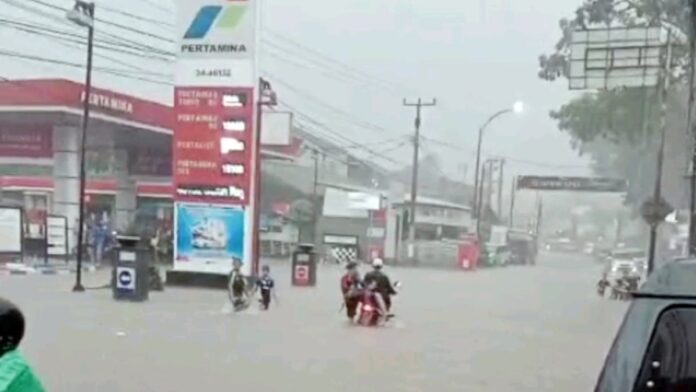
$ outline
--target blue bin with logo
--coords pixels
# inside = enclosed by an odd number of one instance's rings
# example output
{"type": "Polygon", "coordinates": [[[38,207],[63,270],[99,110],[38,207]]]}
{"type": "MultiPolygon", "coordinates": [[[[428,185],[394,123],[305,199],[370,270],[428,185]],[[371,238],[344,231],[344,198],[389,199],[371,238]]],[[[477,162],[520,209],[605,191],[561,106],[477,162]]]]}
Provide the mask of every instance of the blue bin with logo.
{"type": "Polygon", "coordinates": [[[117,238],[119,245],[117,252],[116,262],[114,264],[112,272],[112,282],[113,296],[115,300],[132,301],[146,301],[149,297],[149,268],[150,251],[147,247],[142,245],[140,237],[134,236],[118,236],[117,238]]]}

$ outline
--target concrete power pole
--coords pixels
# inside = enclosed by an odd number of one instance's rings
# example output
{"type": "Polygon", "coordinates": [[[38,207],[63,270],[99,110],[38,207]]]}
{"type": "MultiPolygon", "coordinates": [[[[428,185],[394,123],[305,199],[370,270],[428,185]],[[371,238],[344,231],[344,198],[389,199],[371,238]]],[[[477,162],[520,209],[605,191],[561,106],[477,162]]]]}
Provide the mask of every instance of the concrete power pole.
{"type": "Polygon", "coordinates": [[[420,98],[415,102],[408,102],[405,98],[403,101],[403,106],[412,107],[416,107],[415,132],[413,143],[414,143],[414,149],[412,175],[411,184],[411,200],[409,230],[409,257],[414,257],[413,246],[415,239],[415,229],[416,209],[418,186],[419,145],[420,139],[421,113],[422,107],[436,106],[436,100],[434,99],[429,102],[425,102],[420,98]]]}
{"type": "Polygon", "coordinates": [[[312,242],[314,245],[314,249],[318,250],[319,243],[318,238],[319,204],[318,190],[319,170],[319,152],[316,148],[312,148],[312,155],[314,167],[313,181],[312,200],[312,242]]]}
{"type": "Polygon", "coordinates": [[[498,167],[498,174],[497,197],[497,212],[501,220],[503,220],[503,194],[504,172],[504,167],[506,162],[504,158],[500,158],[498,162],[499,166],[498,167]]]}

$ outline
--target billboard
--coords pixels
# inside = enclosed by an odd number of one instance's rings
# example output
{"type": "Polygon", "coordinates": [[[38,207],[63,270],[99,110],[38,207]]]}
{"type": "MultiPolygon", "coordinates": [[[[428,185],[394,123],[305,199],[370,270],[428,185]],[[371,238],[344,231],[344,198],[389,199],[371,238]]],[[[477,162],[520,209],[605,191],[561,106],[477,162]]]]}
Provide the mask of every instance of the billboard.
{"type": "Polygon", "coordinates": [[[257,41],[257,2],[253,0],[175,0],[177,7],[177,60],[175,68],[174,108],[173,165],[174,198],[177,213],[175,217],[177,233],[183,235],[176,243],[176,269],[198,272],[228,273],[233,257],[243,262],[245,273],[255,272],[257,263],[256,203],[258,198],[257,169],[260,170],[260,142],[256,129],[257,41]],[[217,250],[196,247],[191,238],[191,223],[187,221],[195,215],[200,219],[207,214],[209,220],[219,216],[218,224],[204,223],[219,226],[210,230],[230,233],[235,242],[217,250]]]}
{"type": "Polygon", "coordinates": [[[607,178],[585,177],[570,177],[548,176],[519,176],[517,183],[517,189],[545,190],[546,191],[570,191],[593,192],[614,192],[619,193],[626,192],[628,185],[627,181],[623,179],[607,178]]]}
{"type": "Polygon", "coordinates": [[[176,270],[202,272],[218,274],[228,274],[231,270],[233,261],[237,260],[243,263],[246,271],[248,271],[245,254],[245,238],[246,234],[245,225],[245,210],[242,208],[210,205],[177,203],[175,212],[176,216],[175,249],[174,266],[176,270]]]}

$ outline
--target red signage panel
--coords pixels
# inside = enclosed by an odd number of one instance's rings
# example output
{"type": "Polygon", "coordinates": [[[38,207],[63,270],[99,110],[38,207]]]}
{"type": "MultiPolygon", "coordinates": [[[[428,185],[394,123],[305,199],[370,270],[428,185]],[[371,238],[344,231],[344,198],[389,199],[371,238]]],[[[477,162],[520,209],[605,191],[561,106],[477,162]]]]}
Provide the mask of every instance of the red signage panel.
{"type": "Polygon", "coordinates": [[[174,196],[177,201],[206,202],[240,205],[249,205],[252,199],[251,190],[253,167],[254,132],[253,119],[253,96],[251,88],[204,87],[177,87],[175,91],[175,127],[173,141],[173,160],[174,196]]]}
{"type": "Polygon", "coordinates": [[[52,145],[52,130],[51,126],[39,125],[22,125],[4,124],[0,126],[0,157],[39,158],[50,158],[53,156],[52,145]]]}

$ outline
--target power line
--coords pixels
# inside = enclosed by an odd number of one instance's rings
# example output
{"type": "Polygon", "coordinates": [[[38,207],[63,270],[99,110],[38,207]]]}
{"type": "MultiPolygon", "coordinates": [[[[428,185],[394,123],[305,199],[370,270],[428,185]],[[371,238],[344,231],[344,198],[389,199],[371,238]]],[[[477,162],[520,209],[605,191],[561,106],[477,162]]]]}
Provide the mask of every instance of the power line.
{"type": "Polygon", "coordinates": [[[125,11],[115,8],[99,4],[99,9],[101,9],[127,17],[140,21],[148,23],[165,27],[171,29],[175,27],[175,25],[171,23],[165,22],[159,20],[146,17],[125,11]]]}
{"type": "MultiPolygon", "coordinates": [[[[50,64],[66,66],[76,68],[85,68],[83,64],[54,59],[38,56],[22,54],[22,53],[12,51],[0,50],[0,56],[2,56],[50,64]]],[[[124,70],[105,67],[93,67],[94,70],[99,72],[129,79],[143,81],[155,84],[159,84],[171,86],[171,82],[143,77],[135,75],[131,72],[124,70]]]]}
{"type": "MultiPolygon", "coordinates": [[[[500,155],[495,155],[497,156],[513,162],[542,167],[564,169],[562,168],[571,169],[587,169],[587,165],[570,165],[541,162],[500,155]]],[[[424,136],[420,136],[423,140],[440,146],[461,152],[467,150],[476,153],[471,147],[466,147],[443,141],[424,136]]]]}
{"type": "MultiPolygon", "coordinates": [[[[126,38],[120,35],[110,33],[101,29],[96,29],[94,33],[98,36],[105,36],[111,40],[99,39],[94,41],[127,48],[143,51],[145,56],[150,56],[157,54],[173,58],[175,55],[173,52],[154,47],[131,39],[126,38]]],[[[27,13],[33,18],[37,15],[70,28],[74,32],[62,32],[66,34],[83,37],[75,33],[77,26],[67,20],[62,16],[58,16],[40,9],[16,2],[15,0],[0,0],[5,3],[21,10],[27,13]]],[[[52,26],[31,23],[25,21],[24,24],[32,24],[38,27],[56,31],[52,26]]]]}
{"type": "Polygon", "coordinates": [[[389,88],[401,91],[406,90],[413,92],[413,89],[400,83],[395,83],[376,76],[374,76],[355,67],[331,57],[317,50],[304,45],[291,39],[286,36],[265,28],[263,32],[268,34],[281,41],[285,42],[310,54],[326,62],[339,67],[350,73],[369,80],[389,87],[389,88]]]}
{"type": "MultiPolygon", "coordinates": [[[[0,18],[0,22],[4,24],[0,24],[0,28],[12,28],[25,33],[35,35],[54,40],[60,45],[80,50],[87,44],[83,38],[71,38],[67,36],[58,36],[35,29],[21,26],[22,25],[13,25],[13,21],[8,21],[0,18]]],[[[141,72],[142,73],[170,78],[172,76],[156,72],[153,72],[148,68],[143,67],[103,54],[97,52],[94,56],[108,60],[117,64],[123,65],[141,72]]],[[[142,57],[142,55],[109,47],[97,45],[95,43],[95,46],[108,50],[121,53],[130,54],[134,56],[142,57]]]]}
{"type": "Polygon", "coordinates": [[[341,116],[351,123],[359,127],[382,133],[385,132],[389,132],[387,129],[381,126],[356,118],[356,116],[333,106],[318,98],[313,96],[290,84],[284,81],[273,74],[263,70],[261,71],[268,76],[274,83],[278,83],[294,93],[307,99],[324,108],[341,116]]]}
{"type": "MultiPolygon", "coordinates": [[[[124,25],[114,22],[106,20],[102,18],[95,18],[95,21],[127,31],[145,36],[163,41],[169,43],[176,43],[173,39],[165,37],[143,30],[124,25]]],[[[48,3],[42,0],[27,0],[37,4],[42,5],[46,7],[64,12],[68,12],[69,10],[53,4],[48,3]]]]}
{"type": "MultiPolygon", "coordinates": [[[[292,111],[298,116],[313,124],[320,129],[342,141],[352,143],[354,141],[337,132],[332,130],[324,124],[316,120],[312,117],[303,113],[292,106],[281,100],[278,102],[292,111]]],[[[370,148],[363,146],[363,150],[367,151],[372,156],[378,157],[389,162],[397,165],[401,165],[400,163],[393,159],[386,156],[381,156],[380,153],[370,148]]]]}

